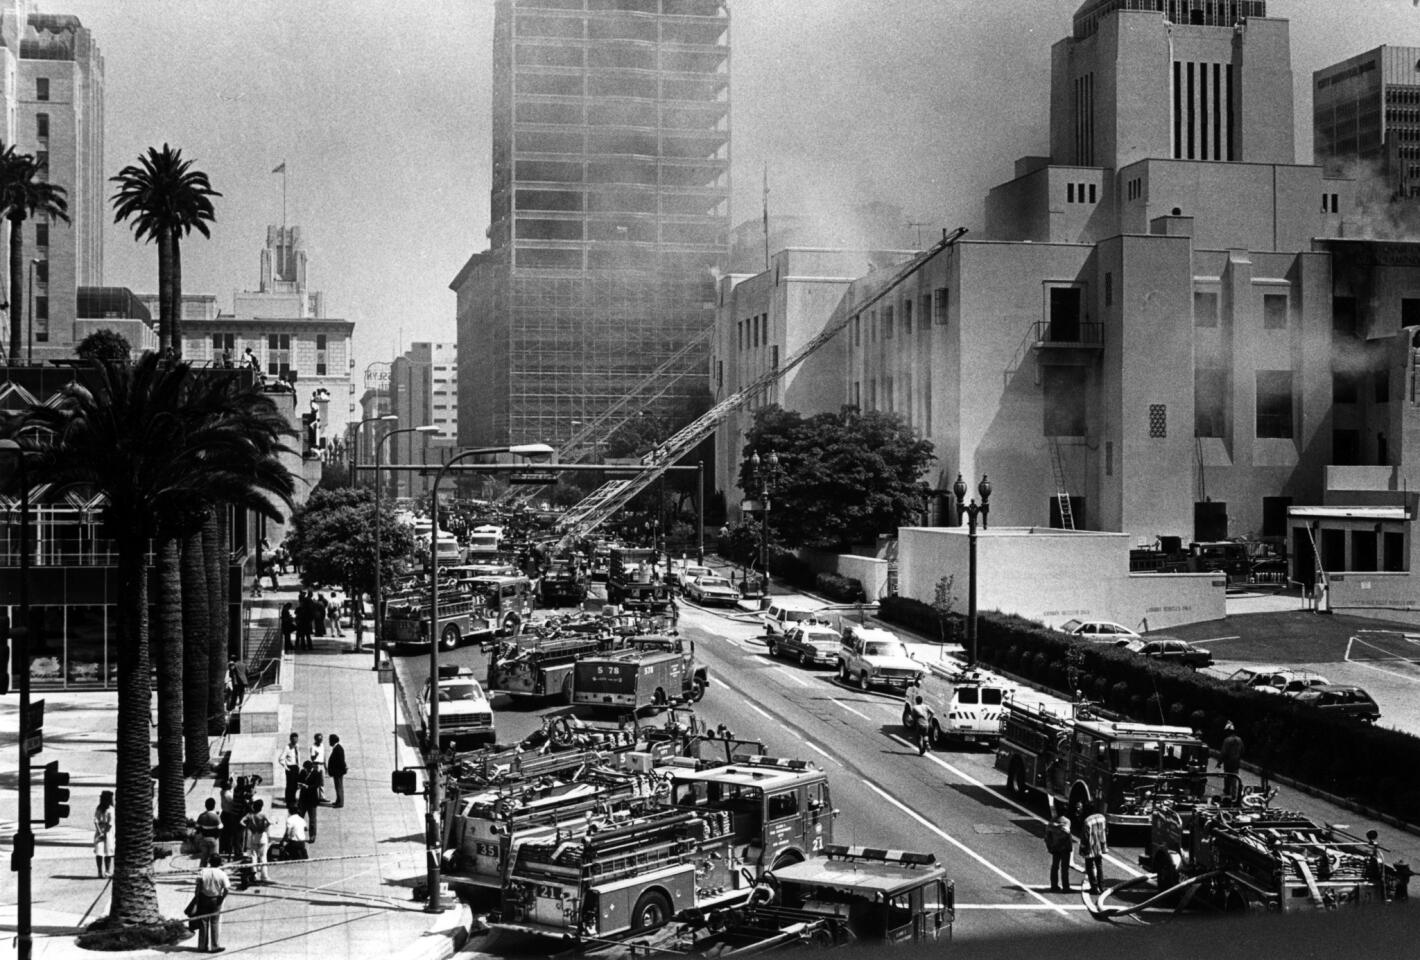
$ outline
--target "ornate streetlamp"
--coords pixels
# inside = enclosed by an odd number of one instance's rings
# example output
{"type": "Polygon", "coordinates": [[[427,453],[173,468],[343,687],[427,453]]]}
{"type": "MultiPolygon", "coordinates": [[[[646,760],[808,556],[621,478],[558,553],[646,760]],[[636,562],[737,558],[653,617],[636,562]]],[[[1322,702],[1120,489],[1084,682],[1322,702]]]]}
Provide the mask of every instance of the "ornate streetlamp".
{"type": "Polygon", "coordinates": [[[966,514],[969,524],[969,575],[967,641],[968,668],[975,667],[977,659],[977,519],[979,514],[983,530],[988,527],[989,499],[992,488],[987,476],[983,476],[977,488],[981,503],[973,499],[969,504],[966,500],[968,488],[960,473],[952,487],[959,509],[966,514]]]}

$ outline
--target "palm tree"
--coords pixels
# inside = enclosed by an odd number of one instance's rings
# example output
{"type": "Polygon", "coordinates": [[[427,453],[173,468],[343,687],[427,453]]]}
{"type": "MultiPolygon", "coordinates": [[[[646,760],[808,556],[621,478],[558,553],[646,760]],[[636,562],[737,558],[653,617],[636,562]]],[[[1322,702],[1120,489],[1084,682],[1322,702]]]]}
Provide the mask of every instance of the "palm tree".
{"type": "Polygon", "coordinates": [[[145,155],[140,155],[138,164],[125,167],[110,180],[119,186],[112,199],[115,210],[115,223],[129,221],[136,239],[156,242],[158,247],[159,311],[160,350],[171,348],[173,356],[181,357],[181,237],[196,228],[204,237],[211,237],[207,222],[216,220],[211,198],[222,195],[211,188],[207,173],[191,169],[192,163],[182,159],[181,150],[175,150],[165,143],[161,150],[150,147],[145,155]]]}
{"type": "Polygon", "coordinates": [[[119,601],[117,609],[118,711],[116,777],[116,867],[108,924],[149,926],[161,921],[152,867],[153,828],[149,720],[151,656],[148,617],[148,548],[166,504],[196,500],[228,502],[279,520],[279,505],[291,506],[295,478],[278,458],[294,453],[282,441],[293,434],[286,419],[260,390],[242,385],[237,372],[215,371],[198,375],[185,363],[167,363],[151,352],[132,365],[93,362],[53,405],[27,410],[21,428],[39,427],[44,441],[36,442],[33,428],[23,434],[39,451],[36,476],[57,486],[82,485],[107,495],[106,526],[118,550],[119,601]]]}
{"type": "Polygon", "coordinates": [[[184,772],[185,734],[184,711],[187,700],[184,695],[185,669],[181,621],[182,598],[179,579],[166,572],[178,566],[178,541],[167,523],[158,525],[154,554],[156,572],[153,587],[157,620],[153,623],[157,692],[158,738],[157,750],[158,836],[164,839],[180,838],[185,831],[187,816],[184,772]]]}
{"type": "Polygon", "coordinates": [[[51,220],[69,221],[65,188],[36,178],[41,171],[33,155],[16,153],[14,147],[0,144],[0,211],[10,224],[9,251],[10,306],[9,357],[13,361],[19,357],[22,343],[21,330],[22,306],[24,302],[24,221],[38,213],[46,214],[51,220]]]}
{"type": "MultiPolygon", "coordinates": [[[[216,676],[219,685],[225,675],[227,659],[227,633],[229,618],[226,594],[226,578],[228,574],[228,545],[227,504],[214,504],[205,517],[201,532],[207,591],[208,615],[207,662],[209,674],[209,700],[211,691],[210,678],[216,676]]],[[[225,725],[220,729],[213,729],[213,724],[209,723],[208,734],[214,735],[225,732],[225,725]]]]}

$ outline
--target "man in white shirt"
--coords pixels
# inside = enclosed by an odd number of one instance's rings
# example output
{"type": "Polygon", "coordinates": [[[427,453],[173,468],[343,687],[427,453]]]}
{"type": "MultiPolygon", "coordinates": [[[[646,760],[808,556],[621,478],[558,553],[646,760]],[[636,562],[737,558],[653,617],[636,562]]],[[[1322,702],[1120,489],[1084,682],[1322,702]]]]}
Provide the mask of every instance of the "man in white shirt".
{"type": "Polygon", "coordinates": [[[307,844],[309,837],[307,822],[299,813],[294,810],[286,818],[284,834],[286,860],[304,860],[309,859],[307,844]]]}
{"type": "Polygon", "coordinates": [[[196,881],[194,894],[196,914],[198,918],[199,952],[221,952],[225,949],[219,945],[220,929],[220,916],[222,903],[230,890],[230,879],[223,868],[220,856],[214,854],[207,860],[196,881]]]}
{"type": "Polygon", "coordinates": [[[290,736],[288,745],[281,753],[278,762],[285,772],[285,784],[284,797],[286,809],[290,811],[296,811],[298,804],[298,778],[301,768],[301,762],[297,746],[298,734],[293,732],[290,736]]]}

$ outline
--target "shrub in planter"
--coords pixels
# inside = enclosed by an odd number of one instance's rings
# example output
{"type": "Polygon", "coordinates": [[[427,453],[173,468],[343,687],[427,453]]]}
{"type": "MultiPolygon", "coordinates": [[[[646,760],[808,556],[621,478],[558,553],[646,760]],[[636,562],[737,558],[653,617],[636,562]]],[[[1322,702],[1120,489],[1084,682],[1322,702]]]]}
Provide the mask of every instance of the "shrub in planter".
{"type": "Polygon", "coordinates": [[[1128,684],[1122,681],[1117,681],[1110,688],[1110,695],[1108,701],[1109,706],[1113,709],[1123,711],[1128,710],[1130,694],[1128,684]]]}
{"type": "Polygon", "coordinates": [[[819,573],[816,577],[815,586],[818,591],[833,600],[846,603],[860,602],[865,599],[864,591],[860,582],[853,578],[848,578],[832,573],[819,573]]]}

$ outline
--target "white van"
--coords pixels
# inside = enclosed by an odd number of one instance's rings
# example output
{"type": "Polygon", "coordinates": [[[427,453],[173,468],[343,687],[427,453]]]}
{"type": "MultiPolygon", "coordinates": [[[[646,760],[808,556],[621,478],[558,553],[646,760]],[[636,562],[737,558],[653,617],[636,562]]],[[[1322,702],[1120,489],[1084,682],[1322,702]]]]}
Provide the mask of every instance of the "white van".
{"type": "Polygon", "coordinates": [[[993,746],[1000,739],[1003,704],[1020,690],[1017,684],[976,671],[949,671],[936,666],[930,666],[917,683],[906,687],[902,722],[911,734],[913,723],[912,706],[917,695],[921,694],[929,717],[929,744],[935,749],[949,740],[993,746]]]}
{"type": "Polygon", "coordinates": [[[822,601],[804,597],[788,596],[773,598],[767,610],[759,615],[765,626],[768,635],[783,634],[796,623],[810,620],[823,619],[827,622],[822,601]]]}

